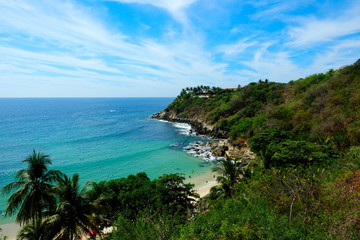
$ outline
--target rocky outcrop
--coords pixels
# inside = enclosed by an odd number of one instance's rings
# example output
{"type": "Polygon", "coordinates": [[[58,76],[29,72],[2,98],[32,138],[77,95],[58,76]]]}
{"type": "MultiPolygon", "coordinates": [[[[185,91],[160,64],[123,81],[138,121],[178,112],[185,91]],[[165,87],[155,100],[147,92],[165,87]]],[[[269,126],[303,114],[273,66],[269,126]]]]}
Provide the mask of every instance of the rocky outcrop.
{"type": "Polygon", "coordinates": [[[220,129],[215,125],[210,124],[206,122],[206,120],[199,117],[200,116],[195,116],[188,118],[182,118],[175,114],[174,113],[162,111],[162,112],[157,113],[153,114],[150,118],[164,120],[172,122],[189,123],[192,127],[198,134],[210,136],[211,137],[224,139],[228,137],[228,133],[227,132],[220,129]]]}
{"type": "Polygon", "coordinates": [[[255,158],[254,153],[251,152],[249,147],[245,144],[240,147],[233,145],[228,139],[228,132],[224,131],[220,129],[215,125],[209,124],[205,120],[198,116],[187,118],[182,118],[175,114],[175,113],[163,111],[152,115],[151,118],[156,119],[164,120],[172,122],[189,123],[192,127],[198,134],[210,136],[211,137],[223,139],[219,141],[211,141],[210,144],[211,151],[213,156],[218,157],[223,157],[227,156],[234,159],[240,159],[249,160],[255,158]]]}
{"type": "Polygon", "coordinates": [[[210,142],[210,144],[211,150],[213,155],[217,157],[222,156],[227,156],[233,159],[238,159],[240,158],[246,161],[253,159],[255,157],[254,153],[250,151],[250,149],[247,145],[241,146],[243,147],[234,146],[231,142],[226,139],[227,140],[215,141],[210,142]]]}

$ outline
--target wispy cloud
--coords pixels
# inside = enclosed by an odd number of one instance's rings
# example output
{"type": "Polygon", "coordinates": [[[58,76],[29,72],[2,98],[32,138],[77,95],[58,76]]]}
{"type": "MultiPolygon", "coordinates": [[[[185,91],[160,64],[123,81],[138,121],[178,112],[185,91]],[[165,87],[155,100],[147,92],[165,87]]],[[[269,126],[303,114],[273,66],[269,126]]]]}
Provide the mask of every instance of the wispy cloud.
{"type": "Polygon", "coordinates": [[[273,52],[268,49],[275,43],[273,42],[265,42],[260,45],[253,53],[253,58],[242,62],[245,65],[253,71],[246,70],[241,74],[247,74],[249,81],[256,81],[259,79],[263,79],[267,78],[272,81],[283,82],[290,81],[289,76],[296,77],[301,77],[303,73],[299,67],[290,60],[290,56],[288,52],[284,51],[279,51],[273,52]]]}
{"type": "Polygon", "coordinates": [[[223,53],[226,56],[235,56],[243,52],[248,48],[257,44],[259,42],[255,41],[249,41],[249,38],[245,38],[247,39],[241,39],[236,42],[237,43],[228,44],[224,44],[216,47],[215,50],[215,51],[219,53],[223,53]]]}
{"type": "Polygon", "coordinates": [[[354,62],[360,58],[360,37],[357,37],[353,39],[348,39],[335,44],[322,53],[318,54],[314,57],[314,61],[311,67],[313,71],[317,72],[320,70],[340,67],[346,64],[350,64],[354,62]],[[317,66],[320,66],[324,69],[317,69],[317,66]]]}
{"type": "Polygon", "coordinates": [[[341,37],[357,33],[360,33],[360,7],[357,2],[352,8],[342,12],[335,18],[323,19],[319,19],[315,17],[309,17],[297,20],[299,21],[299,26],[291,27],[289,28],[288,32],[290,39],[290,44],[297,46],[312,46],[313,44],[333,41],[341,37]]]}
{"type": "MultiPolygon", "coordinates": [[[[212,1],[212,6],[197,17],[207,17],[196,23],[194,11],[202,11],[199,5],[195,6],[198,0],[125,0],[101,1],[94,7],[91,1],[54,0],[46,1],[9,0],[0,2],[0,90],[0,96],[91,96],[175,96],[184,86],[213,85],[228,87],[268,78],[275,81],[285,81],[350,63],[360,55],[360,18],[357,14],[360,10],[355,4],[348,9],[334,13],[335,17],[328,16],[324,18],[313,13],[302,16],[294,15],[290,22],[290,12],[297,9],[284,0],[272,1],[251,1],[240,5],[252,4],[256,12],[242,13],[242,20],[231,22],[238,15],[231,15],[226,23],[214,21],[214,29],[209,31],[201,23],[212,17],[212,11],[218,11],[216,6],[223,1],[212,1]],[[157,19],[150,19],[153,8],[146,12],[149,22],[139,21],[131,14],[129,19],[121,18],[119,25],[133,24],[142,29],[150,27],[149,32],[157,30],[157,34],[146,37],[125,31],[108,18],[113,3],[123,8],[124,4],[134,4],[132,10],[141,9],[143,4],[149,4],[168,12],[180,24],[156,25],[157,19]],[[274,19],[270,15],[289,16],[283,19],[274,19]],[[295,60],[300,58],[308,60],[305,65],[295,60]],[[264,25],[264,19],[270,23],[264,25]]],[[[233,9],[228,6],[238,6],[236,1],[229,1],[229,5],[222,5],[222,15],[231,14],[233,9]]],[[[305,0],[306,4],[312,0],[305,0]]]]}
{"type": "MultiPolygon", "coordinates": [[[[171,83],[168,94],[176,95],[181,87],[189,85],[210,83],[215,84],[216,79],[230,80],[231,76],[224,75],[226,64],[214,62],[210,53],[204,50],[201,43],[191,38],[183,38],[163,43],[148,39],[141,39],[137,42],[127,41],[128,37],[119,32],[107,28],[101,20],[91,15],[91,9],[70,2],[52,1],[50,5],[40,1],[35,5],[29,5],[25,2],[0,2],[0,8],[4,10],[0,18],[2,31],[12,35],[13,41],[24,42],[22,46],[10,46],[3,41],[0,45],[4,65],[14,66],[2,78],[16,76],[16,79],[22,78],[35,79],[24,72],[24,68],[41,79],[41,75],[48,78],[50,83],[53,79],[65,78],[74,79],[78,82],[88,81],[102,85],[100,80],[107,81],[109,85],[118,86],[119,83],[127,85],[138,82],[143,86],[153,83],[154,88],[163,82],[171,83]]],[[[179,1],[173,10],[181,9],[188,5],[179,1]]],[[[71,85],[75,85],[75,81],[64,81],[71,85]]],[[[7,94],[5,89],[1,94],[7,94]]]]}
{"type": "Polygon", "coordinates": [[[144,4],[148,4],[165,9],[167,11],[177,20],[182,23],[186,25],[188,24],[188,20],[185,11],[185,9],[191,5],[198,0],[112,0],[115,1],[125,3],[133,3],[144,4]]]}
{"type": "Polygon", "coordinates": [[[253,19],[264,20],[268,21],[270,19],[277,19],[281,21],[286,21],[291,12],[299,8],[300,7],[304,7],[306,6],[314,3],[314,0],[291,1],[285,0],[267,0],[255,1],[252,0],[244,2],[253,6],[257,9],[256,13],[252,14],[251,17],[253,19]]]}

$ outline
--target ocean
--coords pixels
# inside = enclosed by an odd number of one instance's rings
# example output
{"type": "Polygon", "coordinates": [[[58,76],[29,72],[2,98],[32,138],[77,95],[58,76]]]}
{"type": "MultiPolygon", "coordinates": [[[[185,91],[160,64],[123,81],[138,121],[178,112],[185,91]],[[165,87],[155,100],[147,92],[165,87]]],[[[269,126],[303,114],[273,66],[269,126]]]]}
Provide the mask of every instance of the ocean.
{"type": "MultiPolygon", "coordinates": [[[[173,101],[173,98],[35,98],[21,99],[16,98],[12,99],[0,99],[0,187],[13,181],[15,172],[26,166],[22,162],[34,149],[50,156],[53,164],[50,169],[57,169],[68,175],[79,173],[82,185],[88,181],[95,181],[108,180],[123,177],[140,172],[146,172],[151,180],[165,173],[184,173],[186,177],[199,175],[210,171],[213,163],[190,155],[183,149],[197,141],[206,141],[203,137],[189,134],[189,126],[150,119],[150,115],[162,110],[173,101]]],[[[6,209],[6,196],[0,196],[0,213],[6,209]]],[[[13,222],[14,218],[0,216],[0,224],[13,222]]]]}

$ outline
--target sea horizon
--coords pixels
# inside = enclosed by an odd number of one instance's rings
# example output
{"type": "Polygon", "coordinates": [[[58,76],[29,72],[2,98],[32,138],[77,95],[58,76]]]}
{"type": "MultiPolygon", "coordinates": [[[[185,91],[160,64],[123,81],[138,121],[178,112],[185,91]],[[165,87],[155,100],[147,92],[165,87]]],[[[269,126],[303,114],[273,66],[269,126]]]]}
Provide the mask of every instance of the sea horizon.
{"type": "Polygon", "coordinates": [[[0,99],[88,99],[110,99],[115,98],[113,99],[122,98],[131,98],[129,99],[136,98],[170,98],[174,99],[177,98],[173,96],[169,97],[158,97],[144,96],[140,96],[122,97],[107,97],[109,96],[101,97],[84,97],[79,96],[75,97],[0,97],[0,99]]]}

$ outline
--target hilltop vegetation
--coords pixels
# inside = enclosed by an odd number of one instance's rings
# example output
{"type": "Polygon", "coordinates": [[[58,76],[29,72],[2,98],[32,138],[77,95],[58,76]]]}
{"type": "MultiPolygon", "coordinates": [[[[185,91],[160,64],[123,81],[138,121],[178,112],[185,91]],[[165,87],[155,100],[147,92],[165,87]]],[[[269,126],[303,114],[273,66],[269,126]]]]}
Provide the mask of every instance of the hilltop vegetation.
{"type": "Polygon", "coordinates": [[[241,143],[243,138],[248,139],[266,129],[277,127],[287,132],[298,140],[307,140],[320,143],[328,143],[340,150],[344,150],[354,145],[360,145],[360,122],[359,118],[360,108],[360,60],[353,65],[337,70],[330,70],[325,73],[315,74],[296,81],[292,81],[287,84],[259,80],[236,90],[219,90],[212,96],[208,98],[200,98],[196,92],[184,90],[166,109],[167,112],[173,112],[182,117],[189,118],[195,115],[202,116],[206,122],[213,124],[228,132],[233,143],[241,143]]]}

